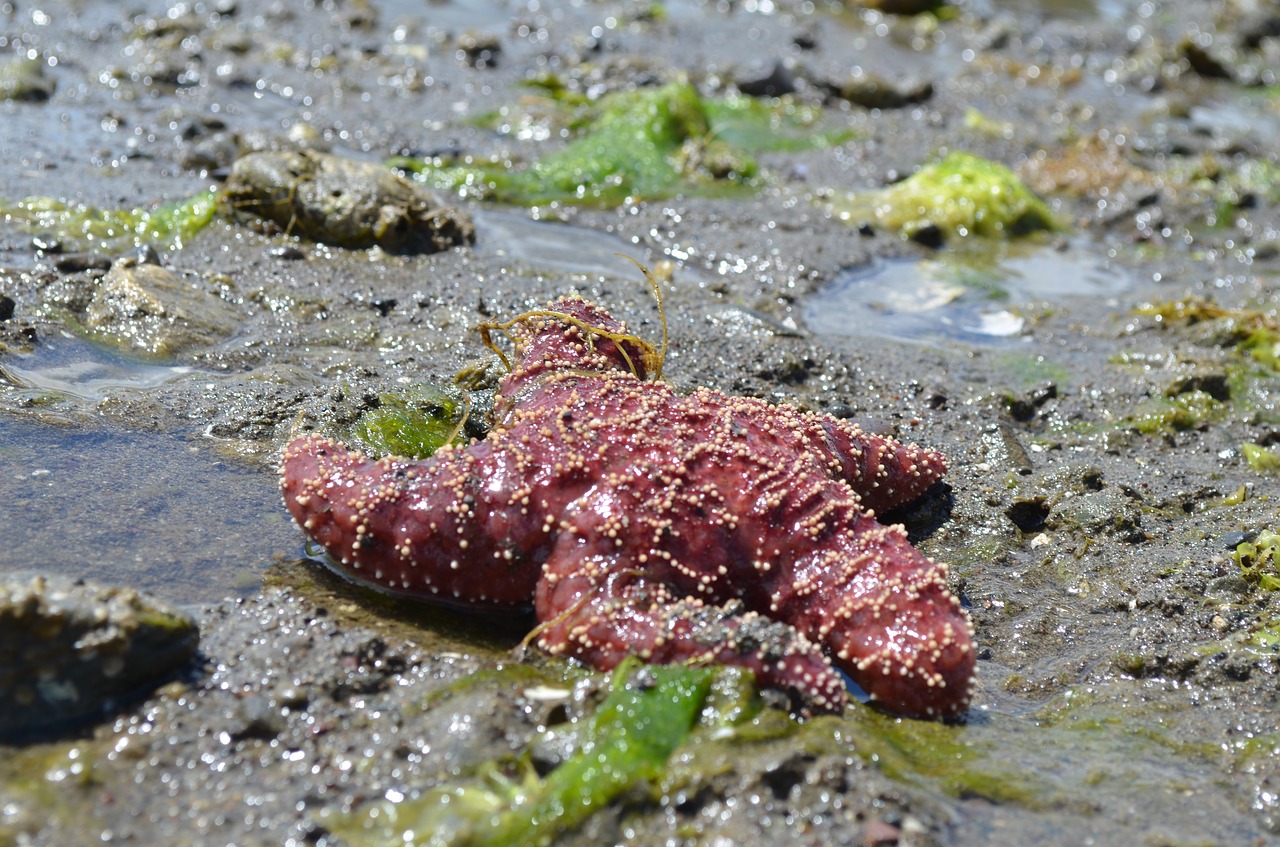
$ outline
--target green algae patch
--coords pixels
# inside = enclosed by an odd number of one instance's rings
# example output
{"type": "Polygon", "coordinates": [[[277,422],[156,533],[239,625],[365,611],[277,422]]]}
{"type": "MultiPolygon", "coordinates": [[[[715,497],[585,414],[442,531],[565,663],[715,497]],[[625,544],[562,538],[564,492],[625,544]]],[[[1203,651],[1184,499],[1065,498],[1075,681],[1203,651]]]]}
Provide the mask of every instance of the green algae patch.
{"type": "Polygon", "coordinates": [[[851,706],[843,716],[827,715],[798,722],[781,710],[764,708],[750,674],[729,667],[715,677],[702,720],[672,760],[661,786],[666,795],[693,788],[716,774],[732,773],[743,760],[768,761],[770,756],[792,757],[799,753],[816,756],[840,753],[861,759],[894,780],[958,798],[982,798],[995,802],[1013,802],[1028,806],[1041,805],[1046,787],[1035,778],[1006,764],[997,744],[964,726],[899,718],[862,706],[851,706]]]}
{"type": "Polygon", "coordinates": [[[828,130],[821,128],[822,113],[820,109],[800,104],[786,98],[769,101],[740,95],[719,99],[705,98],[701,100],[709,128],[715,139],[740,150],[755,154],[769,152],[792,152],[828,148],[853,139],[855,134],[848,130],[828,130]]]}
{"type": "Polygon", "coordinates": [[[1172,187],[1212,198],[1214,209],[1205,221],[1210,226],[1223,227],[1233,225],[1241,209],[1256,206],[1268,206],[1280,202],[1280,165],[1262,158],[1237,161],[1228,156],[1207,153],[1202,155],[1172,157],[1164,173],[1165,182],[1172,187]]]}
{"type": "Polygon", "coordinates": [[[1050,383],[1064,387],[1074,385],[1077,377],[1068,367],[1048,359],[1043,355],[1030,356],[1020,352],[1000,353],[995,356],[1000,372],[1009,385],[1018,391],[1026,391],[1040,387],[1050,383]]]}
{"type": "Polygon", "coordinates": [[[329,822],[332,830],[351,845],[470,845],[549,844],[557,835],[573,829],[634,784],[660,778],[673,751],[685,740],[702,711],[716,670],[682,665],[642,667],[637,660],[627,660],[614,672],[606,698],[584,725],[576,751],[542,779],[526,763],[513,773],[493,766],[465,785],[433,788],[411,799],[379,801],[329,822]]]}
{"type": "Polygon", "coordinates": [[[1244,443],[1241,448],[1241,454],[1250,468],[1263,473],[1273,473],[1280,472],[1280,453],[1253,443],[1244,443]]]}
{"type": "Polygon", "coordinates": [[[976,108],[970,107],[966,111],[964,117],[964,127],[969,130],[985,137],[1011,139],[1015,131],[1015,127],[1011,122],[1003,121],[998,121],[989,117],[976,108]]]}
{"type": "Polygon", "coordinates": [[[92,843],[99,840],[104,827],[99,812],[103,790],[100,759],[107,751],[96,741],[76,741],[8,748],[0,759],[0,796],[6,801],[0,807],[0,846],[33,843],[42,832],[54,827],[69,837],[68,843],[92,843]]]}
{"type": "MultiPolygon", "coordinates": [[[[1184,355],[1183,360],[1196,368],[1166,391],[1169,396],[1149,400],[1128,422],[1136,421],[1141,432],[1152,433],[1192,428],[1224,419],[1230,413],[1256,424],[1280,424],[1280,417],[1271,398],[1280,386],[1280,327],[1271,311],[1255,308],[1225,308],[1203,297],[1189,297],[1177,300],[1147,303],[1132,312],[1159,328],[1174,331],[1193,344],[1211,350],[1202,365],[1184,355]],[[1201,396],[1207,389],[1210,399],[1201,396]]],[[[1115,360],[1120,364],[1147,367],[1150,359],[1143,354],[1124,354],[1115,360]]],[[[1242,452],[1249,464],[1262,463],[1256,469],[1266,471],[1266,457],[1247,446],[1242,452]]]]}
{"type": "Polygon", "coordinates": [[[991,238],[1019,237],[1038,231],[1054,231],[1060,228],[1049,207],[1004,165],[963,152],[953,152],[936,162],[926,165],[913,175],[880,191],[857,193],[831,203],[832,211],[842,219],[855,223],[874,222],[912,239],[935,230],[946,236],[976,235],[991,238]]]}
{"type": "Polygon", "coordinates": [[[1192,332],[1196,339],[1204,343],[1229,349],[1250,360],[1270,372],[1280,373],[1280,328],[1273,313],[1265,310],[1248,308],[1232,309],[1223,307],[1206,298],[1189,297],[1184,299],[1145,304],[1134,310],[1134,314],[1152,319],[1161,327],[1178,327],[1192,332]]]}
{"type": "Polygon", "coordinates": [[[1272,619],[1258,624],[1246,633],[1239,643],[1248,652],[1260,658],[1275,658],[1280,652],[1280,619],[1272,619]]]}
{"type": "MultiPolygon", "coordinates": [[[[510,161],[468,159],[461,162],[401,158],[392,160],[392,166],[411,172],[429,185],[496,202],[530,206],[558,203],[610,207],[637,200],[662,198],[681,193],[723,194],[752,189],[759,181],[759,167],[752,154],[769,150],[813,149],[847,139],[848,133],[823,133],[815,127],[821,113],[788,103],[772,107],[744,97],[714,100],[701,97],[691,84],[680,82],[660,87],[613,93],[592,102],[546,85],[552,98],[539,104],[559,131],[574,137],[567,147],[522,167],[510,161]]],[[[524,124],[504,114],[498,127],[524,124]]]]}
{"type": "Polygon", "coordinates": [[[0,203],[0,214],[8,221],[17,223],[32,233],[50,235],[62,242],[64,247],[74,250],[99,249],[117,251],[148,244],[179,249],[212,221],[216,210],[215,191],[209,190],[151,209],[105,209],[79,204],[69,204],[52,198],[34,197],[11,203],[0,203]]]}
{"type": "Polygon", "coordinates": [[[1227,406],[1204,391],[1194,390],[1171,397],[1158,397],[1147,400],[1136,413],[1127,420],[1127,424],[1147,435],[1195,429],[1203,425],[1223,420],[1227,406]]]}
{"type": "Polygon", "coordinates": [[[1280,590],[1280,533],[1270,530],[1260,533],[1256,539],[1238,544],[1233,553],[1233,558],[1245,578],[1265,590],[1272,591],[1280,590]]]}
{"type": "Polygon", "coordinates": [[[850,711],[837,728],[837,736],[852,746],[858,756],[877,766],[890,778],[933,789],[958,798],[981,798],[996,802],[1009,802],[1032,808],[1049,802],[1048,788],[1029,771],[1008,762],[997,744],[963,726],[900,718],[863,708],[850,711]]]}
{"type": "Polygon", "coordinates": [[[348,439],[352,445],[371,455],[380,456],[393,455],[413,459],[427,458],[443,446],[474,436],[484,437],[482,416],[472,414],[470,395],[458,389],[430,383],[416,383],[399,391],[380,394],[374,407],[363,413],[350,430],[348,439]]]}

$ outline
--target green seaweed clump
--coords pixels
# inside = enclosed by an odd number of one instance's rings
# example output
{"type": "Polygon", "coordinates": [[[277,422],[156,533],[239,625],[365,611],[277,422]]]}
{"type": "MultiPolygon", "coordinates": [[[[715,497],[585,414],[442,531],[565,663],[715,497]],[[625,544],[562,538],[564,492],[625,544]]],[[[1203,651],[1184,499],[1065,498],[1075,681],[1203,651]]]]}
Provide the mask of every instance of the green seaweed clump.
{"type": "Polygon", "coordinates": [[[1237,545],[1232,557],[1240,567],[1245,578],[1256,583],[1265,590],[1271,591],[1280,590],[1280,533],[1270,530],[1260,533],[1254,541],[1247,541],[1237,545]]]}
{"type": "Polygon", "coordinates": [[[759,173],[752,151],[811,148],[846,138],[813,131],[814,115],[792,106],[771,107],[745,97],[717,100],[702,98],[690,83],[678,82],[659,87],[613,93],[593,103],[549,87],[553,111],[561,102],[574,110],[564,130],[578,136],[566,147],[519,169],[509,161],[465,161],[458,165],[443,159],[426,160],[407,158],[392,159],[392,166],[409,171],[428,184],[493,201],[518,205],[575,204],[610,207],[634,200],[667,197],[684,191],[720,193],[751,186],[759,173]]]}
{"type": "Polygon", "coordinates": [[[1159,397],[1150,399],[1135,416],[1127,419],[1127,423],[1143,434],[1150,435],[1179,431],[1188,431],[1222,419],[1226,405],[1203,390],[1192,390],[1170,397],[1159,397]]]}
{"type": "Polygon", "coordinates": [[[215,191],[209,190],[150,210],[138,208],[124,210],[102,209],[80,204],[70,204],[48,197],[31,197],[12,203],[0,203],[0,214],[8,221],[18,223],[31,232],[50,234],[63,242],[65,247],[75,250],[98,248],[119,250],[151,243],[171,249],[179,249],[213,220],[216,208],[215,191]]]}
{"type": "Polygon", "coordinates": [[[1176,325],[1201,328],[1205,340],[1229,348],[1248,357],[1271,372],[1280,372],[1280,331],[1272,314],[1258,309],[1231,309],[1220,306],[1203,297],[1194,296],[1178,300],[1145,304],[1134,310],[1135,314],[1153,318],[1160,324],[1166,326],[1176,325]]]}
{"type": "Polygon", "coordinates": [[[583,728],[577,750],[542,779],[528,765],[514,778],[495,769],[470,784],[457,787],[438,787],[401,802],[377,801],[329,823],[333,831],[351,845],[473,845],[550,844],[558,834],[572,830],[635,783],[659,780],[673,751],[685,740],[703,709],[716,669],[678,665],[644,667],[633,658],[623,663],[613,674],[607,696],[583,728]]]}
{"type": "Polygon", "coordinates": [[[376,406],[363,413],[350,430],[349,439],[353,445],[372,455],[381,456],[392,455],[415,459],[427,458],[443,446],[468,435],[483,436],[480,416],[471,414],[470,396],[458,390],[438,385],[419,383],[402,390],[379,395],[376,406]]]}
{"type": "MultiPolygon", "coordinates": [[[[1217,406],[1201,398],[1190,401],[1201,411],[1200,422],[1214,422],[1229,413],[1241,415],[1255,423],[1278,423],[1280,418],[1272,401],[1280,374],[1280,327],[1270,310],[1255,308],[1226,308],[1204,297],[1194,296],[1177,300],[1147,303],[1134,310],[1134,314],[1149,318],[1158,326],[1183,333],[1193,344],[1228,352],[1228,358],[1178,384],[1204,386],[1221,402],[1217,406]]],[[[1267,470],[1267,458],[1252,447],[1244,447],[1245,459],[1258,470],[1267,470]]],[[[1182,414],[1170,422],[1173,428],[1186,428],[1197,425],[1194,414],[1182,414]]],[[[1157,424],[1143,431],[1154,432],[1163,429],[1157,424]]],[[[1175,387],[1169,390],[1175,392],[1183,390],[1175,387]]],[[[1121,362],[1129,361],[1128,357],[1121,357],[1121,362]]]]}
{"type": "Polygon", "coordinates": [[[832,204],[833,211],[843,219],[856,223],[874,221],[909,238],[915,238],[935,229],[945,235],[977,235],[990,238],[1017,237],[1037,231],[1053,231],[1060,228],[1048,206],[1005,166],[967,153],[953,152],[936,162],[926,165],[910,177],[876,192],[855,194],[832,204]]]}
{"type": "Polygon", "coordinates": [[[1250,355],[1254,360],[1268,369],[1275,372],[1280,372],[1280,335],[1273,326],[1265,325],[1257,325],[1240,344],[1240,349],[1250,355]]]}
{"type": "Polygon", "coordinates": [[[1247,464],[1253,469],[1260,472],[1272,473],[1280,471],[1280,453],[1253,443],[1243,443],[1241,450],[1242,454],[1247,464]]]}

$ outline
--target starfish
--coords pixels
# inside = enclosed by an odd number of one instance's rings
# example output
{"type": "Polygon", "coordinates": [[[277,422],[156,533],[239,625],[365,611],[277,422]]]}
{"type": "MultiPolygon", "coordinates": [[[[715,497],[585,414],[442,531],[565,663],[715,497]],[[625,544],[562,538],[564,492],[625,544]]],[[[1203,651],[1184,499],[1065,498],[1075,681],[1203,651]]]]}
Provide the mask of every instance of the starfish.
{"type": "Polygon", "coordinates": [[[847,421],[702,388],[682,397],[660,378],[661,357],[596,304],[571,296],[505,324],[481,327],[502,329],[514,340],[517,363],[500,383],[489,436],[465,446],[446,446],[427,459],[370,458],[316,434],[296,438],[284,450],[280,483],[287,509],[348,577],[388,591],[447,605],[497,612],[536,611],[538,647],[608,671],[631,653],[651,663],[718,662],[748,667],[761,686],[783,690],[803,712],[839,712],[848,702],[843,670],[882,708],[903,715],[951,719],[967,709],[975,661],[970,620],[945,585],[946,570],[913,548],[900,525],[882,525],[874,515],[918,499],[947,470],[941,453],[863,431],[847,421]]]}

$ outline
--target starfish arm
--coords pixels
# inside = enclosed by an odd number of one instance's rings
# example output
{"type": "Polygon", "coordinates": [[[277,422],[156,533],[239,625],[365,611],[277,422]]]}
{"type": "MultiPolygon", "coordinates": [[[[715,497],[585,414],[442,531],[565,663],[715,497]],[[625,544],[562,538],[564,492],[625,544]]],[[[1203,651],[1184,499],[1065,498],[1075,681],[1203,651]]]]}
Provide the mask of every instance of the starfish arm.
{"type": "Polygon", "coordinates": [[[881,525],[844,482],[806,471],[809,465],[798,458],[787,464],[758,445],[721,444],[723,449],[706,449],[684,466],[684,474],[665,487],[661,523],[671,529],[660,537],[662,565],[649,567],[683,592],[715,603],[740,598],[748,608],[794,627],[807,641],[820,647],[882,707],[899,715],[956,717],[967,708],[975,660],[969,618],[946,587],[946,569],[921,554],[909,542],[901,525],[881,525]],[[712,487],[706,479],[751,480],[751,485],[712,487]]]}
{"type": "Polygon", "coordinates": [[[521,476],[510,466],[512,456],[482,443],[466,450],[445,448],[420,463],[392,457],[374,461],[331,440],[312,435],[290,442],[282,457],[280,482],[285,505],[299,525],[328,552],[335,565],[349,578],[391,592],[408,594],[444,604],[506,612],[527,610],[539,569],[528,560],[547,548],[548,532],[542,517],[523,507],[502,481],[521,476]]]}
{"type": "Polygon", "coordinates": [[[866,515],[859,515],[847,530],[834,533],[793,558],[784,555],[775,584],[771,615],[795,622],[802,634],[825,647],[835,665],[850,675],[876,703],[895,713],[915,717],[956,718],[968,707],[976,658],[969,619],[957,599],[946,590],[946,568],[936,564],[910,545],[900,525],[885,526],[866,515]]]}
{"type": "Polygon", "coordinates": [[[848,422],[808,415],[808,433],[813,443],[831,455],[838,468],[835,478],[843,479],[857,493],[865,508],[877,513],[888,511],[916,500],[945,475],[947,468],[945,458],[939,452],[870,433],[848,422]]]}
{"type": "Polygon", "coordinates": [[[774,462],[791,462],[797,456],[804,456],[812,470],[830,478],[845,482],[858,497],[863,509],[879,513],[891,510],[915,500],[946,474],[946,462],[941,453],[866,431],[852,423],[782,405],[771,405],[757,399],[728,396],[706,389],[694,393],[691,404],[704,409],[716,408],[728,419],[726,440],[756,456],[772,456],[774,462]]]}

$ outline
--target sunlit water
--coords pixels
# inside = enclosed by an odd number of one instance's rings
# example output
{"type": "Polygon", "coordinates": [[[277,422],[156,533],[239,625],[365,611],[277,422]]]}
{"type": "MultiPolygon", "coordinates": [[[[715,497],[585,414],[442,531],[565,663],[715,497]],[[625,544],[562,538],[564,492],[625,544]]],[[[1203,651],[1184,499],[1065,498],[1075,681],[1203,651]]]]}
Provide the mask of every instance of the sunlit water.
{"type": "Polygon", "coordinates": [[[0,388],[5,392],[0,413],[0,522],[5,534],[0,549],[0,574],[33,573],[56,574],[143,589],[180,603],[202,603],[258,589],[262,573],[276,555],[295,555],[301,548],[301,535],[287,519],[270,470],[220,457],[213,442],[196,436],[186,439],[170,434],[129,432],[114,426],[92,426],[93,411],[102,399],[147,392],[174,380],[192,377],[192,368],[139,361],[66,333],[48,333],[29,353],[0,356],[0,388]]]}
{"type": "Polygon", "coordinates": [[[207,441],[188,441],[168,435],[33,424],[0,414],[0,524],[4,529],[4,543],[0,545],[0,574],[25,573],[57,574],[148,590],[178,603],[210,602],[228,595],[249,593],[260,586],[262,573],[276,555],[295,555],[300,548],[300,535],[287,518],[270,473],[221,460],[207,441]]]}
{"type": "Polygon", "coordinates": [[[819,334],[878,337],[937,343],[953,341],[982,345],[1008,345],[1023,342],[1028,319],[1046,308],[1067,307],[1089,300],[1112,300],[1135,282],[1128,271],[1115,266],[1097,249],[1080,242],[1064,248],[1045,246],[1017,250],[1002,256],[967,257],[962,254],[942,254],[937,258],[876,260],[869,264],[847,269],[805,304],[804,318],[807,328],[819,334]]]}

